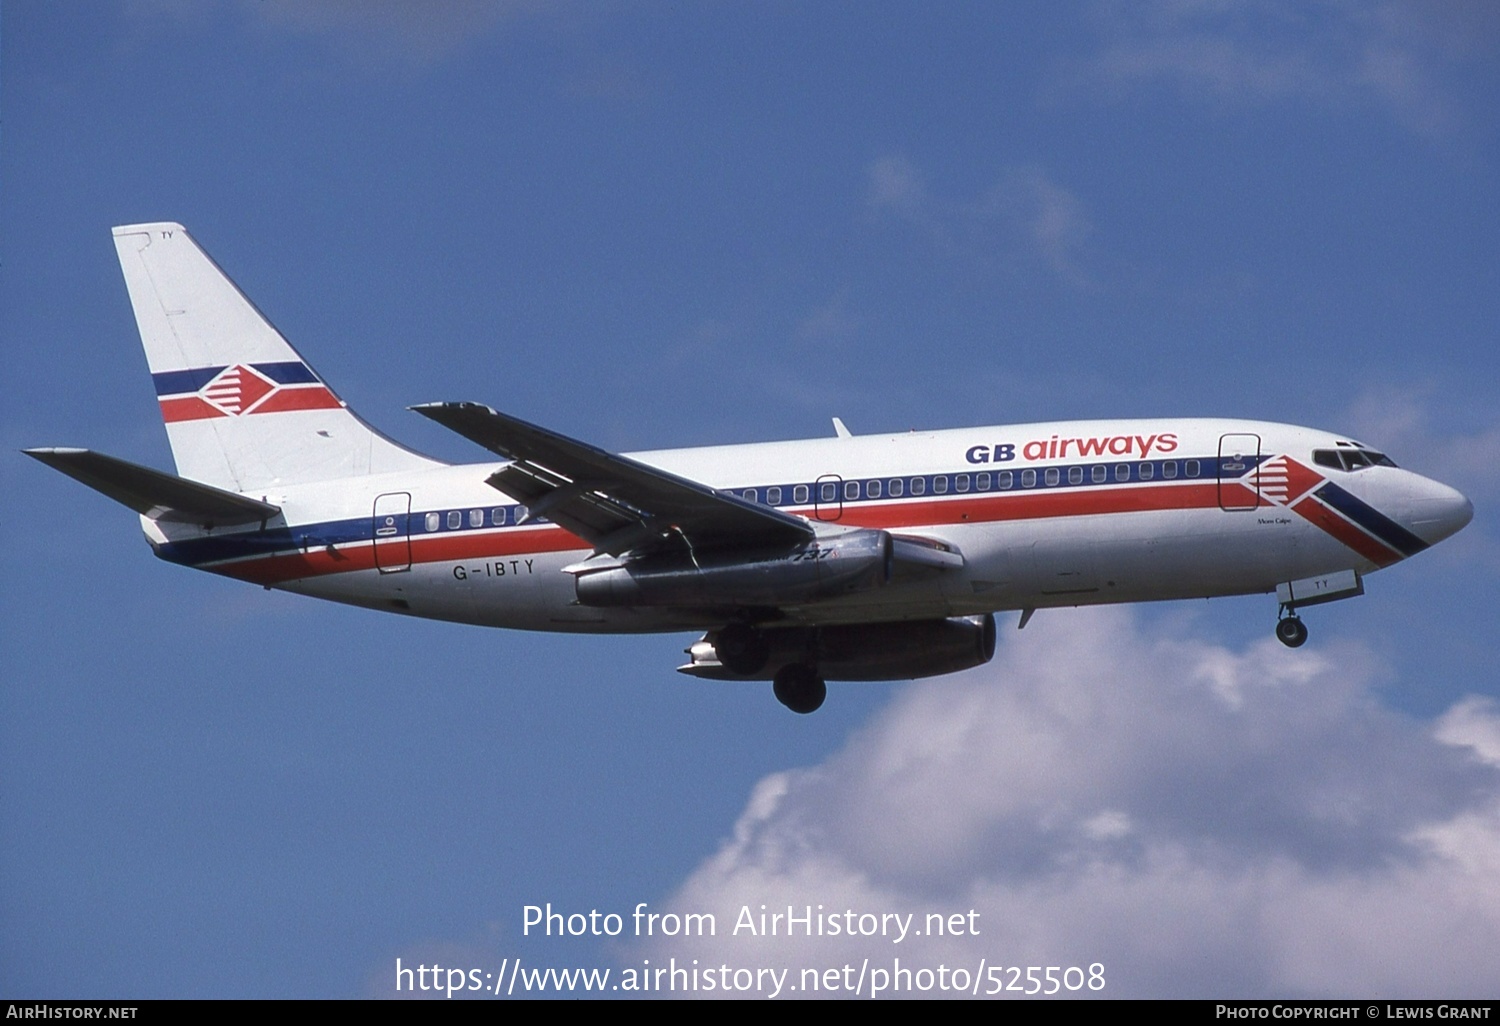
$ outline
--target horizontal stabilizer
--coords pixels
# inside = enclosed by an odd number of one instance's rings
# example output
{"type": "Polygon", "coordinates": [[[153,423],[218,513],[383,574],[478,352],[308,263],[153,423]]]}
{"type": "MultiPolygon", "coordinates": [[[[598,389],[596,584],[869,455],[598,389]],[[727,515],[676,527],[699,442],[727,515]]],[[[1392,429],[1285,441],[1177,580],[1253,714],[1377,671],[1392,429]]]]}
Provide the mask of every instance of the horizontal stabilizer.
{"type": "Polygon", "coordinates": [[[811,539],[813,530],[806,520],[675,475],[473,403],[433,403],[411,408],[513,463],[487,479],[491,486],[530,506],[532,518],[545,516],[602,550],[616,555],[645,547],[672,535],[681,535],[697,546],[793,544],[811,539]]]}
{"type": "Polygon", "coordinates": [[[152,520],[196,524],[207,527],[265,521],[281,513],[278,506],[85,449],[65,448],[39,448],[23,450],[28,455],[75,479],[152,520]]]}

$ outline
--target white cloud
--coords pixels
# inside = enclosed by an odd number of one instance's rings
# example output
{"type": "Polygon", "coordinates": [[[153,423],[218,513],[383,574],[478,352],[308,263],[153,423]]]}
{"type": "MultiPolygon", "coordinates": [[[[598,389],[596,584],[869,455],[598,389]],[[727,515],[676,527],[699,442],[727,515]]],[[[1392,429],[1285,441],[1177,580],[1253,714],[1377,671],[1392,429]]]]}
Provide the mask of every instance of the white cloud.
{"type": "Polygon", "coordinates": [[[925,211],[930,202],[925,187],[915,166],[905,156],[895,155],[881,158],[872,163],[867,172],[868,181],[867,200],[874,209],[893,212],[914,221],[925,221],[925,211]]]}
{"type": "Polygon", "coordinates": [[[1059,275],[1082,286],[1089,280],[1079,266],[1079,255],[1092,227],[1079,200],[1034,165],[1008,170],[988,196],[984,209],[1012,217],[1048,266],[1059,275]]]}
{"type": "Polygon", "coordinates": [[[1409,382],[1399,387],[1370,388],[1355,398],[1346,415],[1360,440],[1389,452],[1401,465],[1454,486],[1475,499],[1500,499],[1500,418],[1481,413],[1467,432],[1434,426],[1433,409],[1442,410],[1442,398],[1436,389],[1409,382]]]}
{"type": "Polygon", "coordinates": [[[811,312],[797,324],[796,335],[800,341],[823,346],[848,342],[857,332],[860,320],[850,311],[847,294],[841,292],[811,312]]]}
{"type": "Polygon", "coordinates": [[[972,257],[1013,259],[1019,255],[1039,262],[1075,286],[1088,287],[1093,283],[1083,267],[1083,250],[1092,228],[1080,200],[1035,164],[1006,167],[992,185],[973,199],[940,197],[929,190],[918,168],[904,156],[894,155],[875,160],[867,170],[866,197],[869,208],[878,215],[894,218],[917,228],[941,246],[972,257]]]}
{"type": "Polygon", "coordinates": [[[328,37],[347,51],[382,61],[390,60],[413,65],[429,64],[495,32],[502,23],[546,8],[536,0],[427,0],[419,5],[401,0],[257,0],[245,8],[268,27],[328,37]]]}
{"type": "Polygon", "coordinates": [[[1478,11],[1487,5],[1411,3],[1393,0],[1377,4],[1332,1],[1319,4],[1274,0],[1160,0],[1099,6],[1097,19],[1103,46],[1074,72],[1082,85],[1119,91],[1150,81],[1177,86],[1186,96],[1232,106],[1295,99],[1333,108],[1371,102],[1410,130],[1431,135],[1449,132],[1460,118],[1441,82],[1448,65],[1485,51],[1486,45],[1476,46],[1475,37],[1493,41],[1498,19],[1478,11]]]}
{"type": "Polygon", "coordinates": [[[1443,393],[1436,388],[1411,382],[1401,387],[1371,388],[1354,398],[1342,421],[1353,429],[1354,437],[1389,454],[1399,465],[1457,488],[1476,505],[1476,520],[1449,545],[1439,550],[1438,557],[1456,565],[1485,567],[1500,572],[1500,540],[1495,537],[1485,513],[1500,500],[1500,422],[1492,413],[1477,411],[1472,404],[1443,404],[1443,393]],[[1441,417],[1446,420],[1466,419],[1468,430],[1433,422],[1441,417]]]}
{"type": "Polygon", "coordinates": [[[1500,938],[1500,709],[1482,700],[1461,702],[1435,725],[1411,720],[1380,705],[1373,692],[1387,671],[1361,647],[1328,645],[1291,652],[1269,639],[1238,652],[1208,642],[1151,636],[1126,610],[1044,611],[1023,633],[1009,633],[991,667],[910,686],[885,713],[820,766],[771,774],[757,786],[730,839],[663,905],[719,915],[718,937],[650,948],[643,957],[802,968],[902,962],[909,967],[1105,964],[1108,996],[1484,995],[1493,993],[1493,956],[1500,938]],[[831,911],[949,913],[980,911],[978,936],[890,940],[731,936],[739,908],[821,906],[831,911]]]}

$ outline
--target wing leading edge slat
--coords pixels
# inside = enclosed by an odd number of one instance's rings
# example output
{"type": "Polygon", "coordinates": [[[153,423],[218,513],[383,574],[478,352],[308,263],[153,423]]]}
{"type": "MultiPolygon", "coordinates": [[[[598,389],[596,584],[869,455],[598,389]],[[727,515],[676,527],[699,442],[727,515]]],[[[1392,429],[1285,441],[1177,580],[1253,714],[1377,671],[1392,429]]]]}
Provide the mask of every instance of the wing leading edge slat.
{"type": "Polygon", "coordinates": [[[709,487],[473,403],[433,403],[411,408],[513,463],[488,477],[487,484],[529,506],[531,517],[543,516],[585,539],[599,551],[617,555],[672,538],[682,537],[695,547],[750,546],[799,543],[814,536],[807,520],[717,491],[709,487]]]}

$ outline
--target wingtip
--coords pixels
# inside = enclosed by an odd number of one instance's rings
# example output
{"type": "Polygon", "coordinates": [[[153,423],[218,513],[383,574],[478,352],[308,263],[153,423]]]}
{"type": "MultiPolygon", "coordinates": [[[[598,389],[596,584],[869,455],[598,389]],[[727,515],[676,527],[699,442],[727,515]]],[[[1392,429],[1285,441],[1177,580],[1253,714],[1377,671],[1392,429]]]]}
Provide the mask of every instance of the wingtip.
{"type": "Polygon", "coordinates": [[[497,412],[484,404],[471,402],[453,402],[432,402],[413,405],[408,407],[408,410],[436,419],[437,415],[443,412],[465,410],[480,410],[492,414],[497,412]]]}

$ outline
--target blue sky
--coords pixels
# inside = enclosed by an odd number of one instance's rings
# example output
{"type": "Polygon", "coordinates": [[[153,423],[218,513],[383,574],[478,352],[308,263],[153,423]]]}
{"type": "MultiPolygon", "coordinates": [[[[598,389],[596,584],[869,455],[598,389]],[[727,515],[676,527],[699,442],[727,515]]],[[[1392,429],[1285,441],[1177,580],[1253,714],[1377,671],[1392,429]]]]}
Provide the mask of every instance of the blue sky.
{"type": "Polygon", "coordinates": [[[718,910],[726,926],[741,904],[820,904],[877,911],[982,911],[988,933],[911,950],[914,963],[1106,964],[1111,995],[1491,995],[1500,927],[1500,679],[1494,665],[1500,483],[1499,15],[1486,3],[809,4],[161,3],[0,8],[0,323],[13,366],[0,419],[11,516],[0,694],[0,994],[25,997],[387,996],[402,963],[639,966],[645,957],[815,966],[893,954],[888,942],[680,942],[522,937],[522,908],[718,910]],[[163,468],[171,463],[107,229],[142,220],[180,220],[361,415],[408,444],[454,461],[481,453],[404,408],[418,402],[470,398],[617,450],[828,435],[833,414],[859,433],[1104,416],[1239,415],[1346,430],[1474,499],[1475,523],[1430,554],[1370,578],[1366,597],[1309,612],[1313,641],[1294,654],[1270,643],[1271,598],[1040,615],[983,669],[919,684],[838,685],[816,717],[789,716],[762,686],[703,684],[672,673],[690,637],[558,638],[409,621],[249,588],[153,561],[132,515],[14,452],[29,445],[83,445],[163,468]]]}

